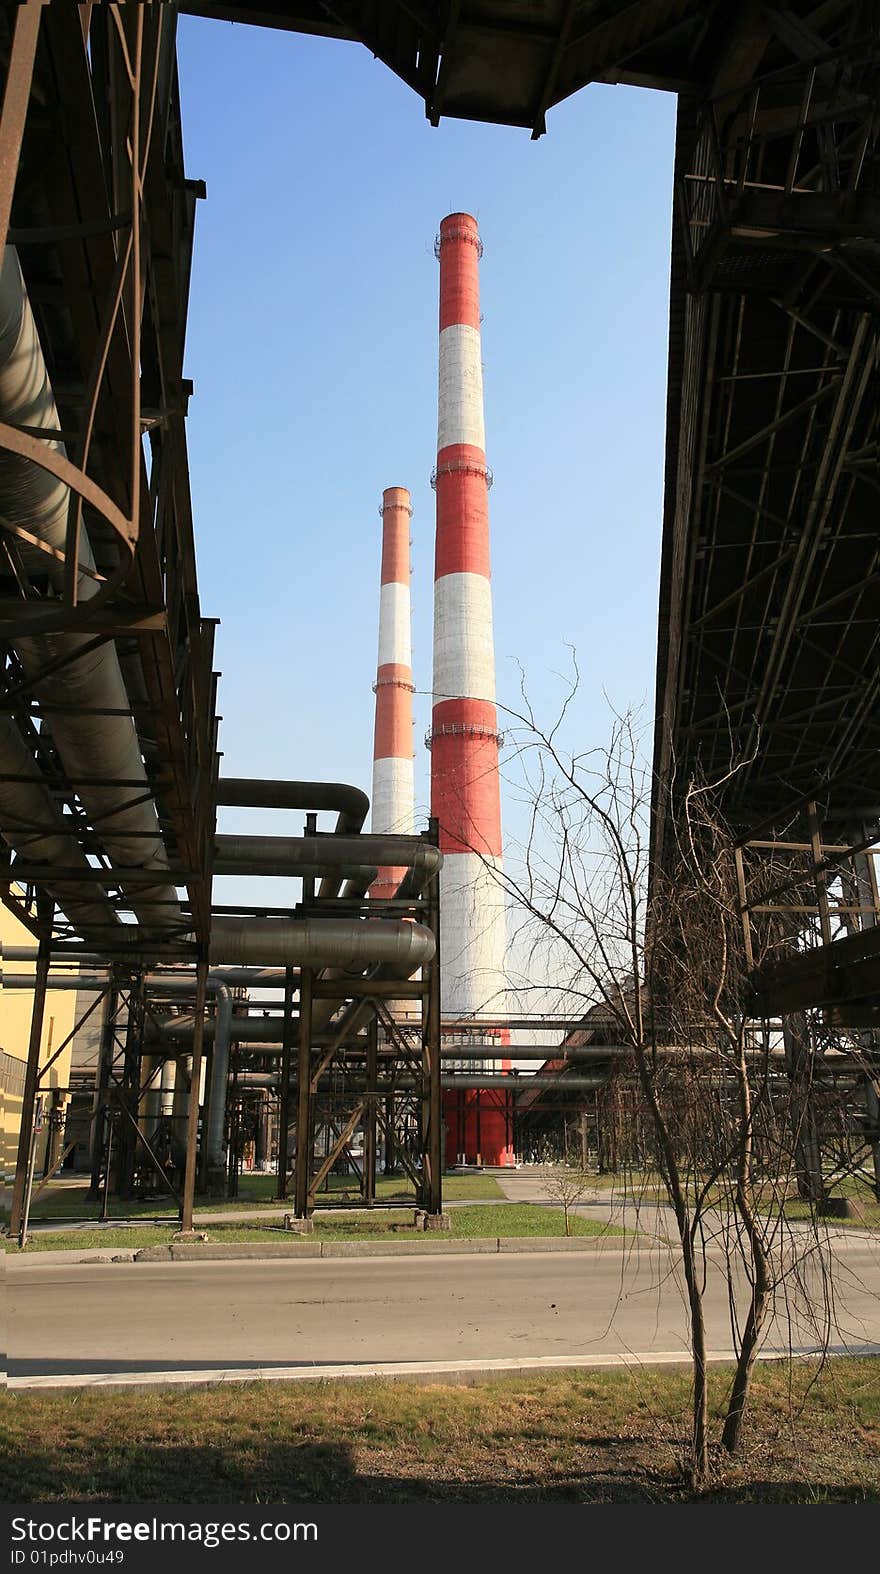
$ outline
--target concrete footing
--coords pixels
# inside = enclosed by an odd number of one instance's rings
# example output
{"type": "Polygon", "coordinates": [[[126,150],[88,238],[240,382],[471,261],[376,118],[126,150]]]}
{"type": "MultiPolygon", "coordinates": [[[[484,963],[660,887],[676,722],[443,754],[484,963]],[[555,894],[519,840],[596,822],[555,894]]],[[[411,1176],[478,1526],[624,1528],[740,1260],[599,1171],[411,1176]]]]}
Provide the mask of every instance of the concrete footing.
{"type": "Polygon", "coordinates": [[[858,1200],[839,1196],[828,1196],[817,1208],[817,1213],[820,1217],[865,1220],[865,1210],[858,1200]]]}

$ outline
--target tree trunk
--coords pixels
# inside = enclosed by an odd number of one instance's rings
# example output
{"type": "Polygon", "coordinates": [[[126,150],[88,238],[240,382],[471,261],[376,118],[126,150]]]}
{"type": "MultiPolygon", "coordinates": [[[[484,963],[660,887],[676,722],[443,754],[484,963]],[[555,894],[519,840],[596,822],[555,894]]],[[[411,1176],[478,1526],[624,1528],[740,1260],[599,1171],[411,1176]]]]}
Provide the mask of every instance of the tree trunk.
{"type": "Polygon", "coordinates": [[[698,1282],[697,1263],[691,1231],[685,1227],[681,1240],[689,1305],[693,1378],[692,1411],[692,1436],[690,1470],[692,1490],[700,1490],[707,1480],[709,1467],[708,1452],[708,1384],[703,1301],[698,1282]]]}
{"type": "Polygon", "coordinates": [[[732,1454],[739,1445],[754,1365],[759,1346],[761,1332],[772,1294],[771,1266],[753,1204],[753,1131],[752,1098],[741,1034],[737,1043],[737,1077],[739,1085],[739,1150],[737,1156],[736,1208],[748,1238],[752,1269],[752,1292],[732,1390],[722,1433],[722,1444],[732,1454]]]}
{"type": "Polygon", "coordinates": [[[657,1142],[658,1154],[664,1184],[675,1213],[687,1289],[692,1361],[692,1424],[690,1478],[692,1490],[700,1490],[708,1478],[708,1392],[704,1312],[695,1241],[696,1222],[692,1228],[685,1189],[682,1183],[671,1134],[652,1077],[645,1045],[637,1042],[635,1049],[638,1072],[657,1142]]]}
{"type": "Polygon", "coordinates": [[[769,1284],[765,1278],[760,1286],[756,1276],[733,1385],[722,1432],[722,1444],[730,1453],[734,1453],[740,1445],[743,1422],[762,1328],[769,1302],[769,1284]]]}

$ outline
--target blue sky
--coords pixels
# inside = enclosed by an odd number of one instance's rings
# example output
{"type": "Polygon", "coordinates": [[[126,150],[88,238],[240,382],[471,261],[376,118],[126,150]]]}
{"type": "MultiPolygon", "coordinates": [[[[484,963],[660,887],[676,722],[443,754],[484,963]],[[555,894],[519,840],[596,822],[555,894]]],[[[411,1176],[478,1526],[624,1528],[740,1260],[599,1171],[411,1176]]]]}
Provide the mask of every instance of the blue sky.
{"type": "MultiPolygon", "coordinates": [[[[485,247],[481,273],[488,461],[496,477],[490,501],[499,702],[517,705],[521,664],[537,715],[553,713],[572,644],[583,676],[571,732],[584,749],[603,741],[609,728],[603,690],[621,707],[652,701],[661,515],[674,98],[650,91],[595,85],[550,113],[548,136],[533,144],[525,131],[450,121],[431,129],[419,98],[360,46],[182,17],[178,29],[187,174],[207,181],[208,201],[199,204],[186,362],[195,386],[188,427],[202,609],[218,618],[222,765],[227,774],[338,779],[370,786],[382,489],[403,484],[413,491],[413,587],[417,805],[428,804],[428,755],[422,744],[430,712],[434,499],[429,482],[436,449],[437,269],[432,243],[442,216],[457,209],[477,215],[485,247]]],[[[515,833],[516,808],[509,804],[505,827],[515,833]]]]}

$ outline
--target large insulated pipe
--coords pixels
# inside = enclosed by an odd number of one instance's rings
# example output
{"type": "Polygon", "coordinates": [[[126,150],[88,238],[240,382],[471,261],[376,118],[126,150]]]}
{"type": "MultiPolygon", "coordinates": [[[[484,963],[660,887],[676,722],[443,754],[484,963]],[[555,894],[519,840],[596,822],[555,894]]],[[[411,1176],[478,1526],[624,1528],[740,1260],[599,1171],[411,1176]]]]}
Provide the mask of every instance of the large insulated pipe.
{"type": "MultiPolygon", "coordinates": [[[[86,874],[91,865],[74,837],[68,833],[51,795],[10,714],[0,714],[0,773],[9,780],[0,779],[0,833],[7,844],[29,864],[47,865],[47,869],[70,868],[86,874]]],[[[119,921],[111,904],[89,893],[90,882],[67,882],[54,876],[46,880],[46,888],[73,924],[84,927],[91,924],[111,925],[119,921]]]]}
{"type": "Polygon", "coordinates": [[[239,875],[320,877],[332,870],[338,876],[354,879],[362,877],[378,864],[393,861],[400,866],[400,877],[406,869],[415,869],[426,879],[438,871],[442,858],[437,848],[417,837],[384,835],[295,837],[219,834],[215,837],[214,875],[239,875]]]}
{"type": "MultiPolygon", "coordinates": [[[[338,817],[335,829],[338,835],[358,835],[369,811],[369,798],[359,789],[348,784],[338,783],[239,778],[221,778],[218,788],[217,804],[221,806],[337,812],[338,817]]],[[[324,876],[316,894],[324,901],[339,895],[340,877],[335,874],[324,876]]]]}
{"type": "MultiPolygon", "coordinates": [[[[410,523],[412,508],[409,490],[401,487],[385,488],[380,514],[383,519],[377,675],[375,685],[375,714],[371,826],[374,834],[412,833],[414,827],[413,692],[411,639],[410,568],[410,523]]],[[[388,860],[380,869],[369,893],[374,899],[392,899],[405,870],[388,860]]]]}
{"type": "Polygon", "coordinates": [[[338,818],[336,829],[338,834],[359,834],[369,811],[369,799],[360,789],[346,784],[338,783],[221,777],[218,785],[217,802],[219,806],[337,812],[338,818]]]}
{"type": "MultiPolygon", "coordinates": [[[[235,1017],[235,1040],[254,1046],[254,1054],[273,1056],[281,1054],[282,1018],[274,1017],[235,1017]]],[[[557,1078],[571,1065],[588,1064],[603,1064],[608,1061],[631,1061],[633,1052],[629,1046],[609,1046],[602,1052],[592,1049],[577,1049],[552,1057],[560,1069],[558,1073],[545,1073],[557,1078]]],[[[191,1042],[194,1031],[194,1019],[190,1014],[163,1018],[148,1035],[150,1043],[157,1039],[191,1042]]],[[[839,1055],[833,1057],[823,1056],[821,1066],[816,1069],[817,1081],[827,1075],[862,1075],[866,1069],[865,1061],[857,1055],[839,1055]]],[[[713,1051],[684,1052],[673,1047],[656,1049],[659,1057],[685,1069],[695,1061],[704,1063],[708,1076],[719,1066],[713,1051]]],[[[440,1061],[460,1063],[485,1059],[485,1049],[454,1046],[441,1048],[440,1061]]],[[[544,1064],[548,1058],[544,1049],[528,1046],[516,1046],[515,1059],[544,1064]]],[[[369,1053],[366,1040],[346,1040],[346,1056],[361,1060],[369,1053]]],[[[762,1052],[748,1057],[758,1070],[766,1062],[784,1064],[784,1052],[780,1049],[765,1056],[762,1052]]],[[[214,1032],[214,1023],[205,1022],[205,1038],[210,1042],[214,1032]]],[[[388,1051],[379,1051],[380,1064],[388,1051]]],[[[316,1042],[322,1042],[322,1035],[316,1035],[316,1042]]],[[[467,1065],[463,1065],[463,1075],[468,1073],[467,1065]]],[[[53,987],[51,974],[48,987],[53,987]]]]}
{"type": "MultiPolygon", "coordinates": [[[[435,945],[433,934],[426,926],[410,922],[327,917],[289,920],[231,917],[224,914],[213,916],[209,959],[218,968],[282,967],[337,968],[356,974],[375,964],[388,964],[406,979],[434,957],[435,945]]],[[[132,924],[122,930],[131,952],[149,955],[150,937],[132,924]]],[[[194,942],[192,934],[183,941],[194,942]]]]}
{"type": "MultiPolygon", "coordinates": [[[[240,1016],[235,1019],[235,1040],[244,1043],[269,1044],[280,1047],[284,1024],[280,1017],[248,1017],[240,1016]]],[[[192,1042],[195,1026],[195,1017],[188,1013],[153,1018],[146,1036],[150,1043],[157,1039],[192,1042]]],[[[215,1060],[218,1039],[225,1050],[224,1057],[228,1066],[228,1049],[230,1037],[232,1013],[232,996],[224,986],[220,986],[229,1004],[222,1026],[219,1014],[215,1024],[206,1019],[204,1026],[205,1043],[215,1042],[215,1060]]]]}
{"type": "MultiPolygon", "coordinates": [[[[68,778],[73,784],[91,822],[101,821],[101,840],[114,864],[156,870],[161,882],[154,888],[139,886],[127,898],[142,923],[162,929],[180,919],[175,890],[162,881],[168,866],[137,736],[114,642],[87,651],[88,633],[20,637],[14,643],[27,675],[34,678],[48,662],[63,662],[49,679],[36,682],[34,692],[53,701],[51,734],[68,778]],[[93,785],[95,781],[125,781],[124,787],[93,785]]],[[[60,422],[16,251],[7,245],[0,274],[0,415],[7,423],[57,431],[60,422]]],[[[0,448],[0,514],[31,533],[54,552],[64,553],[70,490],[42,467],[0,448]]],[[[57,557],[19,543],[24,563],[46,577],[57,595],[63,589],[64,565],[57,557]]],[[[94,560],[85,527],[80,530],[77,594],[83,604],[98,592],[94,560]]],[[[49,447],[63,454],[60,441],[46,439],[49,447]]]]}
{"type": "Polygon", "coordinates": [[[361,969],[378,962],[391,963],[410,974],[433,958],[435,947],[433,933],[425,926],[407,922],[334,918],[283,920],[233,917],[222,915],[213,918],[209,954],[211,964],[247,965],[253,963],[301,966],[314,968],[333,967],[361,969]]]}

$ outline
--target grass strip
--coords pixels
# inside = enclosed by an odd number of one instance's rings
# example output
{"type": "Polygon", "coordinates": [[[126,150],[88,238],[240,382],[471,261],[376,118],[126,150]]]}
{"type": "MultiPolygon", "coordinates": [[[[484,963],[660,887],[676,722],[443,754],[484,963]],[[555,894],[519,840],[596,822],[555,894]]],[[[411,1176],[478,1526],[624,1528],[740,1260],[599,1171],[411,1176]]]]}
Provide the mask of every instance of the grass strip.
{"type": "MultiPolygon", "coordinates": [[[[311,1239],[345,1241],[424,1240],[541,1236],[561,1237],[565,1234],[562,1210],[509,1203],[456,1208],[450,1215],[451,1229],[447,1237],[415,1229],[409,1211],[396,1216],[372,1216],[368,1213],[342,1214],[337,1218],[317,1218],[311,1239]]],[[[170,1243],[178,1226],[165,1223],[160,1225],[134,1225],[120,1229],[109,1226],[62,1231],[38,1231],[30,1236],[25,1251],[71,1250],[84,1251],[97,1248],[132,1248],[170,1243]]],[[[212,1244],[296,1240],[278,1224],[252,1225],[212,1224],[204,1229],[212,1244]]],[[[620,1228],[577,1216],[571,1219],[571,1235],[597,1238],[628,1234],[620,1228]]],[[[3,1243],[9,1253],[18,1253],[18,1246],[8,1240],[3,1243]]]]}
{"type": "MultiPolygon", "coordinates": [[[[88,1183],[76,1184],[51,1182],[30,1210],[32,1220],[95,1219],[100,1205],[88,1198],[88,1183]]],[[[238,1198],[200,1200],[195,1212],[249,1209],[264,1206],[285,1207],[276,1198],[276,1177],[270,1174],[248,1174],[241,1177],[238,1198]]],[[[443,1192],[446,1201],[491,1200],[504,1198],[495,1176],[487,1174],[443,1176],[443,1192]]],[[[148,1199],[110,1199],[109,1216],[123,1219],[167,1215],[176,1209],[170,1193],[164,1192],[148,1199]]],[[[406,1176],[381,1176],[377,1178],[376,1193],[378,1203],[416,1204],[414,1191],[406,1176]]],[[[345,1205],[358,1199],[358,1187],[353,1177],[332,1175],[328,1190],[320,1192],[319,1203],[321,1207],[345,1205]]]]}
{"type": "MultiPolygon", "coordinates": [[[[821,1370],[806,1362],[759,1365],[742,1454],[732,1459],[713,1444],[713,1482],[698,1500],[689,1490],[681,1470],[688,1430],[688,1374],[683,1370],[649,1367],[497,1378],[469,1386],[367,1380],[129,1392],[9,1393],[0,1396],[0,1444],[5,1491],[11,1501],[220,1502],[665,1502],[880,1503],[880,1360],[833,1359],[821,1370]]],[[[712,1434],[716,1440],[732,1370],[711,1369],[712,1434]]]]}

